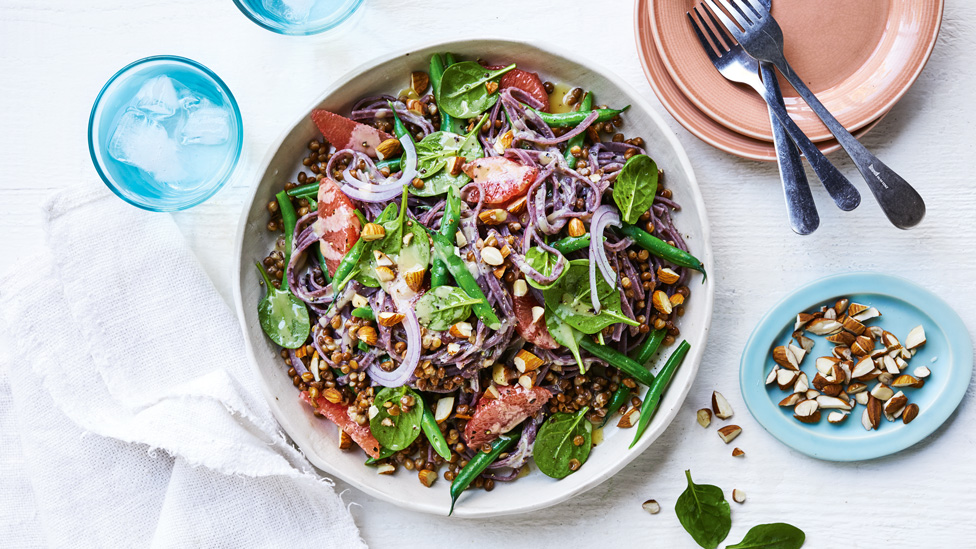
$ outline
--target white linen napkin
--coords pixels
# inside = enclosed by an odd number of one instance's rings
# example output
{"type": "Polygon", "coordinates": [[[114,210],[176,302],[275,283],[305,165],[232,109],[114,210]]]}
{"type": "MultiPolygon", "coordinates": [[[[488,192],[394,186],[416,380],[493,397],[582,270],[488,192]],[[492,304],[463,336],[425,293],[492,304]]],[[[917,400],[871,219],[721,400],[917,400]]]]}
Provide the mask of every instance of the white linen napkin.
{"type": "Polygon", "coordinates": [[[100,186],[62,190],[45,204],[46,245],[0,277],[0,331],[8,340],[0,360],[0,536],[3,546],[196,547],[285,547],[346,548],[365,547],[350,514],[329,482],[316,476],[303,456],[286,441],[263,398],[247,363],[237,318],[214,288],[169,215],[144,212],[126,204],[100,186]]]}

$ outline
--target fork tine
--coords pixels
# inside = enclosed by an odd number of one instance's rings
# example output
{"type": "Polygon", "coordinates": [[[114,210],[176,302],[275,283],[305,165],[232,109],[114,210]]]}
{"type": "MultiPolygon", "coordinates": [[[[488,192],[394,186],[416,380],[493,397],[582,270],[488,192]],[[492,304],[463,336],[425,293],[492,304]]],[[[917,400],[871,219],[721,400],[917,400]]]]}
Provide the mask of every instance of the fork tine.
{"type": "Polygon", "coordinates": [[[749,7],[754,14],[753,21],[758,21],[764,19],[769,13],[769,9],[765,6],[763,2],[758,2],[755,0],[732,0],[738,3],[744,4],[749,7]]]}
{"type": "MultiPolygon", "coordinates": [[[[722,21],[722,25],[728,33],[734,37],[737,41],[741,41],[743,33],[733,20],[715,4],[716,0],[704,0],[710,9],[709,11],[717,16],[722,21]]],[[[743,27],[748,28],[748,25],[743,25],[743,27]]]]}
{"type": "Polygon", "coordinates": [[[740,14],[754,24],[758,22],[760,18],[760,14],[748,0],[727,0],[734,8],[740,14]]]}
{"type": "MultiPolygon", "coordinates": [[[[691,12],[685,12],[703,48],[711,61],[716,61],[719,56],[715,52],[713,45],[707,39],[691,14],[691,12]]],[[[697,8],[693,8],[693,10],[697,13],[697,8]]]]}
{"type": "MultiPolygon", "coordinates": [[[[749,29],[754,23],[737,7],[733,6],[730,0],[712,0],[713,5],[715,1],[717,1],[721,3],[727,13],[744,29],[749,29]]],[[[721,16],[723,14],[716,10],[716,13],[721,16]]]]}
{"type": "MultiPolygon", "coordinates": [[[[720,36],[726,47],[730,50],[736,44],[735,40],[729,35],[725,26],[718,22],[715,18],[710,9],[704,8],[702,10],[707,14],[716,31],[720,36]]],[[[715,35],[713,35],[709,26],[703,19],[702,24],[707,28],[709,28],[709,33],[715,40],[715,35]]],[[[701,19],[701,13],[697,14],[701,19]]]]}

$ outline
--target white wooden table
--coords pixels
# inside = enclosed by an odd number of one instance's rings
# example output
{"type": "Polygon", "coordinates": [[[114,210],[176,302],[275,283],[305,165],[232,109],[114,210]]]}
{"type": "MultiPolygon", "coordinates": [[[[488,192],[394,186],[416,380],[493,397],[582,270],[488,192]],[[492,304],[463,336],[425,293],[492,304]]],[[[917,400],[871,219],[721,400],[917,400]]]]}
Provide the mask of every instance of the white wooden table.
{"type": "MultiPolygon", "coordinates": [[[[751,525],[785,520],[806,530],[809,547],[963,547],[976,545],[976,476],[971,471],[976,442],[976,411],[970,389],[960,409],[932,437],[897,455],[861,463],[837,464],[810,459],[779,444],[750,417],[738,393],[738,357],[753,326],[769,307],[793,287],[828,274],[856,270],[874,270],[908,277],[948,299],[972,330],[976,325],[976,192],[971,167],[976,159],[973,52],[976,47],[976,3],[948,1],[939,42],[919,81],[864,142],[916,186],[927,202],[928,215],[920,227],[906,232],[890,227],[866,190],[864,204],[852,214],[834,209],[823,189],[815,189],[823,226],[811,237],[796,237],[787,226],[775,165],[740,160],[708,147],[676,124],[654,98],[635,55],[632,0],[537,2],[514,0],[479,2],[370,0],[356,21],[339,37],[288,38],[262,30],[240,14],[230,0],[85,1],[2,0],[0,18],[0,271],[31,250],[41,239],[39,203],[56,188],[98,178],[88,155],[86,136],[89,109],[100,87],[120,66],[146,55],[169,53],[195,58],[226,80],[241,106],[245,129],[244,158],[231,184],[203,206],[174,216],[226,299],[231,295],[232,236],[257,163],[284,126],[300,114],[330,81],[391,48],[478,35],[539,40],[578,50],[580,57],[601,63],[646,94],[671,125],[693,160],[711,221],[716,263],[710,268],[717,294],[712,331],[699,376],[681,413],[659,441],[611,480],[560,506],[521,516],[485,521],[452,520],[413,513],[376,501],[353,489],[344,494],[367,542],[374,547],[440,545],[491,547],[536,546],[695,547],[670,510],[685,484],[683,470],[691,468],[697,481],[746,491],[748,503],[733,505],[733,526],[728,543],[737,542],[751,525]],[[734,442],[748,454],[736,460],[712,430],[695,424],[695,410],[705,405],[713,388],[728,396],[744,433],[734,442]],[[665,509],[654,517],[641,510],[641,502],[656,498],[665,509]]],[[[835,155],[843,171],[855,179],[854,166],[835,155]]]]}

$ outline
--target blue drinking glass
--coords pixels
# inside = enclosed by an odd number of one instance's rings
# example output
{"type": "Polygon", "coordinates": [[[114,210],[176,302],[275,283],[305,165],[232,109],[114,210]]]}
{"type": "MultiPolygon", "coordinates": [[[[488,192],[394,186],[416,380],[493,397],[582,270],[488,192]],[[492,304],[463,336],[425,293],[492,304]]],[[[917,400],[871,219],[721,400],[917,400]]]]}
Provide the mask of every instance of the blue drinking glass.
{"type": "Polygon", "coordinates": [[[205,66],[193,60],[175,56],[153,56],[136,61],[121,69],[106,83],[95,100],[89,122],[89,148],[95,168],[108,187],[122,199],[138,207],[153,211],[173,211],[186,209],[199,204],[211,197],[227,182],[240,158],[242,146],[242,120],[237,102],[223,81],[205,66]]]}
{"type": "Polygon", "coordinates": [[[267,29],[280,34],[301,36],[321,33],[330,30],[349,19],[363,4],[364,0],[233,0],[238,8],[255,23],[267,29]]]}

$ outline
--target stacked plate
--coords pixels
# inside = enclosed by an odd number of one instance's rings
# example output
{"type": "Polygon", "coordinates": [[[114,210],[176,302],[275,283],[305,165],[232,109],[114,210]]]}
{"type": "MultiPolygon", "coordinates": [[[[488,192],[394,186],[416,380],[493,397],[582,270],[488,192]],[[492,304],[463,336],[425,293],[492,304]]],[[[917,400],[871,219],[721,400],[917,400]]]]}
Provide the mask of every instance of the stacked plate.
{"type": "MultiPolygon", "coordinates": [[[[772,14],[784,31],[786,57],[824,104],[847,129],[859,138],[875,126],[913,84],[931,54],[941,24],[944,0],[890,0],[867,2],[856,0],[773,0],[772,14]]],[[[727,81],[715,70],[703,51],[685,15],[699,0],[636,0],[635,31],[640,58],[648,80],[664,107],[689,131],[711,145],[744,158],[767,161],[776,161],[766,103],[751,89],[727,81]]],[[[825,154],[839,148],[838,144],[792,87],[781,78],[785,103],[792,118],[825,154]]]]}

